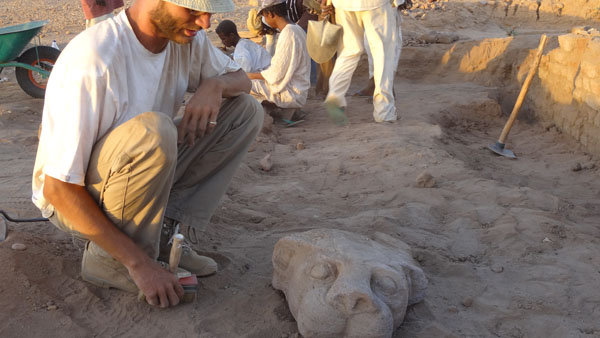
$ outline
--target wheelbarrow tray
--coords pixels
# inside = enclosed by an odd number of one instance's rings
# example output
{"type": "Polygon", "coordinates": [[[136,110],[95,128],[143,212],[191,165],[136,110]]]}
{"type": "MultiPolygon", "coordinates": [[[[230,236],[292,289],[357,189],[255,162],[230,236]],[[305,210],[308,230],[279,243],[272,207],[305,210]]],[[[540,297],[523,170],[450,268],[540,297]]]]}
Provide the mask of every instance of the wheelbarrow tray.
{"type": "Polygon", "coordinates": [[[4,27],[0,28],[0,63],[9,62],[16,59],[31,40],[48,22],[47,20],[43,21],[37,21],[16,25],[4,27]]]}

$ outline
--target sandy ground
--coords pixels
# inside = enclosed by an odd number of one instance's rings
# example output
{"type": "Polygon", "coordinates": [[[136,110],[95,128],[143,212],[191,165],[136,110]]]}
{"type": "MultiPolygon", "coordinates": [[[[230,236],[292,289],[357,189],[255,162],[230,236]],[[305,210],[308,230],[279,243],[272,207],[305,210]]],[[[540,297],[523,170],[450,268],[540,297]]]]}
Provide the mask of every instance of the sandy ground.
{"type": "MultiPolygon", "coordinates": [[[[466,1],[442,2],[443,9],[412,12],[404,21],[405,48],[396,80],[397,105],[401,118],[398,123],[381,125],[372,122],[371,105],[365,97],[349,97],[349,124],[341,128],[330,123],[318,97],[311,97],[304,110],[309,113],[304,123],[291,129],[274,126],[271,132],[258,137],[206,231],[199,236],[198,250],[217,259],[221,269],[216,275],[201,279],[198,302],[163,311],[139,302],[131,295],[92,286],[80,280],[79,267],[83,244],[55,229],[50,223],[8,223],[9,238],[0,245],[0,337],[218,337],[277,338],[298,337],[296,326],[282,294],[271,287],[271,256],[274,243],[285,234],[321,227],[343,229],[365,234],[382,231],[409,243],[431,282],[424,302],[411,307],[403,325],[393,337],[600,337],[600,248],[599,244],[600,200],[597,160],[557,130],[530,117],[516,122],[507,145],[519,155],[518,161],[493,156],[485,147],[496,140],[506,119],[505,101],[514,99],[519,87],[506,89],[500,80],[484,78],[469,80],[444,73],[425,56],[448,49],[448,45],[422,45],[420,35],[431,30],[452,32],[463,40],[502,37],[508,34],[531,35],[524,43],[533,50],[540,32],[562,33],[577,23],[599,25],[594,13],[569,16],[541,12],[540,21],[529,7],[509,11],[494,2],[466,1]],[[423,172],[431,173],[436,183],[432,188],[418,188],[416,178],[423,172]],[[271,171],[262,171],[258,160],[271,153],[274,165],[271,171]],[[26,251],[11,250],[13,243],[26,244],[26,251]],[[297,142],[304,142],[305,149],[297,150],[297,142]]],[[[30,200],[30,183],[43,100],[29,98],[16,83],[13,69],[4,69],[0,87],[0,207],[15,217],[40,217],[30,200]]],[[[0,18],[1,26],[48,18],[51,22],[42,33],[41,43],[49,45],[53,38],[63,47],[84,25],[78,2],[18,0],[4,0],[0,18]]],[[[366,63],[360,63],[350,93],[360,89],[367,79],[366,63]]],[[[225,16],[242,25],[249,5],[238,0],[236,13],[225,16]]],[[[581,0],[581,13],[591,4],[581,0]]]]}

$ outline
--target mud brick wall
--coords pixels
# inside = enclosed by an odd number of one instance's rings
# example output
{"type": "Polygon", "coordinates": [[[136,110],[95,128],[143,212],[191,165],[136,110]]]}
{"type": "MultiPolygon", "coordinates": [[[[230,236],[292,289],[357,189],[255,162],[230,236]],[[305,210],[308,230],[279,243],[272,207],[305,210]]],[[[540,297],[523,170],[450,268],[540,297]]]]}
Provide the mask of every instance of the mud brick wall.
{"type": "Polygon", "coordinates": [[[575,33],[558,36],[559,48],[553,49],[543,57],[539,70],[540,86],[533,97],[534,108],[540,119],[552,122],[561,131],[575,138],[589,151],[596,154],[600,154],[600,34],[575,33]]]}

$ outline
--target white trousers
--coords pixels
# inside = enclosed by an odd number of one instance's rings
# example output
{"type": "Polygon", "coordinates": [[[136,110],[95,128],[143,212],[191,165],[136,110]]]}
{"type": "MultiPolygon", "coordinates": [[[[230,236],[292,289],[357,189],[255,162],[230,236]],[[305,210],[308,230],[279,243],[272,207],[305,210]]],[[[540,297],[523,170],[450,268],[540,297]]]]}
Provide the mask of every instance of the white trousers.
{"type": "Polygon", "coordinates": [[[347,106],[345,96],[349,88],[352,76],[364,51],[364,36],[366,35],[373,57],[375,89],[373,98],[374,110],[373,115],[376,122],[393,121],[397,119],[394,97],[392,92],[395,65],[394,58],[397,37],[396,16],[395,9],[389,3],[377,9],[364,11],[347,11],[336,8],[336,23],[343,27],[343,38],[338,48],[338,56],[329,83],[329,92],[325,101],[334,103],[339,106],[343,107],[347,106]]]}
{"type": "MultiPolygon", "coordinates": [[[[397,31],[394,31],[398,34],[396,44],[394,59],[394,71],[397,72],[398,65],[401,54],[403,42],[401,25],[402,23],[402,18],[400,10],[396,10],[396,21],[397,31]]],[[[369,47],[367,39],[365,34],[364,41],[364,46],[368,57],[369,69],[369,77],[370,79],[374,77],[373,57],[369,47]]]]}

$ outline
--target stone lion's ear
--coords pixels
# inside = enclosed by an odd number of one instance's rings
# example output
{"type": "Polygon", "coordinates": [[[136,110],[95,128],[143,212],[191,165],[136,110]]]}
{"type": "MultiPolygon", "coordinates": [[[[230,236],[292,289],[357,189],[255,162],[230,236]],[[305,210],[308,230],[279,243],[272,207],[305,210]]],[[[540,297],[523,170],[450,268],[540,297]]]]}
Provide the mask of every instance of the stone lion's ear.
{"type": "Polygon", "coordinates": [[[425,295],[425,291],[428,285],[428,281],[423,271],[414,260],[412,256],[412,251],[409,245],[385,233],[377,232],[371,237],[377,242],[383,245],[394,249],[396,257],[402,261],[402,267],[409,283],[409,297],[408,302],[410,306],[423,300],[425,295]]]}
{"type": "Polygon", "coordinates": [[[415,265],[409,264],[403,266],[404,271],[406,275],[409,286],[409,290],[408,305],[411,305],[420,302],[424,299],[425,295],[425,290],[427,289],[428,283],[427,277],[421,268],[415,265]]]}
{"type": "Polygon", "coordinates": [[[277,242],[275,246],[272,258],[273,267],[275,271],[284,272],[286,271],[292,258],[295,254],[295,252],[286,240],[282,239],[277,242]]]}
{"type": "Polygon", "coordinates": [[[375,232],[372,237],[372,239],[380,243],[381,244],[386,245],[393,248],[403,250],[409,253],[411,252],[411,248],[405,243],[400,240],[393,237],[387,234],[379,232],[375,232]]]}
{"type": "Polygon", "coordinates": [[[292,259],[296,254],[294,241],[288,237],[286,237],[279,240],[276,244],[274,248],[272,257],[273,271],[272,286],[276,289],[286,291],[289,284],[289,279],[291,274],[289,270],[290,263],[292,259]]]}

